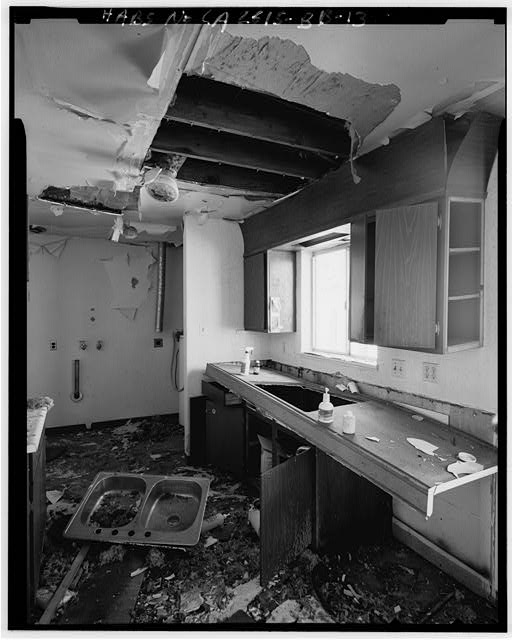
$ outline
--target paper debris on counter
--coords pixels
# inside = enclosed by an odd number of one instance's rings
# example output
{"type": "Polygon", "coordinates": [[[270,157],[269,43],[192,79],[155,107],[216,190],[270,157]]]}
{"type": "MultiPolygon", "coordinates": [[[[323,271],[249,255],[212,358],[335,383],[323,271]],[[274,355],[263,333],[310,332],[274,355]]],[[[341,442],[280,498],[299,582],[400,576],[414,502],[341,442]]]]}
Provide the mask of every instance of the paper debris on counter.
{"type": "Polygon", "coordinates": [[[418,422],[423,421],[424,417],[417,414],[413,414],[411,417],[418,422]]]}
{"type": "Polygon", "coordinates": [[[424,440],[415,438],[407,438],[407,442],[408,442],[417,449],[429,455],[434,455],[434,451],[438,449],[438,447],[424,440]]]}
{"type": "Polygon", "coordinates": [[[475,473],[484,469],[484,467],[482,464],[475,462],[466,462],[458,461],[447,466],[447,471],[452,474],[457,478],[462,474],[470,474],[475,473]]]}
{"type": "Polygon", "coordinates": [[[465,452],[459,452],[458,455],[459,460],[463,462],[468,462],[475,463],[476,461],[476,457],[472,454],[465,452]]]}
{"type": "Polygon", "coordinates": [[[48,500],[52,505],[59,501],[62,497],[64,493],[65,492],[56,490],[46,491],[46,496],[48,500]]]}
{"type": "Polygon", "coordinates": [[[365,436],[365,438],[371,441],[378,442],[380,441],[380,439],[374,436],[365,436]]]}

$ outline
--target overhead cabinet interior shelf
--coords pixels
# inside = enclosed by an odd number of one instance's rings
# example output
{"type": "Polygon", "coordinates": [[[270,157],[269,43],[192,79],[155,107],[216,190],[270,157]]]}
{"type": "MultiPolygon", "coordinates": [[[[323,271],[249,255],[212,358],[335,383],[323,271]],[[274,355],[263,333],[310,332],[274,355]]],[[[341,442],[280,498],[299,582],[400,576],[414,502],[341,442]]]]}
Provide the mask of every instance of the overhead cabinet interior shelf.
{"type": "Polygon", "coordinates": [[[482,346],[483,308],[483,256],[484,222],[483,217],[484,201],[480,199],[460,198],[450,197],[447,202],[448,244],[447,309],[447,323],[444,341],[448,351],[482,346]]]}

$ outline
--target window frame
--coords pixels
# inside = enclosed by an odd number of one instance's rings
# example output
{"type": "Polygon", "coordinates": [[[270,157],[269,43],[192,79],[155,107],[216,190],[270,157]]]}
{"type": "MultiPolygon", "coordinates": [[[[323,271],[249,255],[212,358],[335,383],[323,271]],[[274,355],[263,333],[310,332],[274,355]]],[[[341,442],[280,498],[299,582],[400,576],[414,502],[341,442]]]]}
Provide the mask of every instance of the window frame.
{"type": "Polygon", "coordinates": [[[311,265],[311,290],[310,294],[311,306],[311,315],[310,320],[311,324],[310,347],[311,353],[321,356],[330,357],[339,357],[341,356],[350,357],[351,344],[349,330],[349,312],[350,298],[349,294],[350,280],[350,243],[339,244],[334,246],[321,248],[311,251],[310,259],[311,265]],[[315,292],[316,274],[316,256],[328,253],[332,253],[344,250],[346,254],[346,296],[345,303],[346,325],[347,329],[345,339],[346,350],[342,351],[331,349],[324,349],[316,347],[314,342],[316,326],[316,296],[315,292]]]}

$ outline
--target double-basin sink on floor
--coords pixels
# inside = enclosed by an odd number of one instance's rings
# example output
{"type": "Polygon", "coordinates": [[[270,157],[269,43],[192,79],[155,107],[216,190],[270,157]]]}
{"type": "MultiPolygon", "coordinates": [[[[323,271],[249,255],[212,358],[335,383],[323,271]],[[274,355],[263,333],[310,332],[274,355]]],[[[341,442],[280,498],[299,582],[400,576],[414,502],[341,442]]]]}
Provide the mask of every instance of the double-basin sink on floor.
{"type": "Polygon", "coordinates": [[[96,477],[63,534],[69,538],[134,544],[167,545],[180,547],[196,545],[199,540],[210,480],[198,477],[157,476],[123,473],[100,472],[96,477]]]}

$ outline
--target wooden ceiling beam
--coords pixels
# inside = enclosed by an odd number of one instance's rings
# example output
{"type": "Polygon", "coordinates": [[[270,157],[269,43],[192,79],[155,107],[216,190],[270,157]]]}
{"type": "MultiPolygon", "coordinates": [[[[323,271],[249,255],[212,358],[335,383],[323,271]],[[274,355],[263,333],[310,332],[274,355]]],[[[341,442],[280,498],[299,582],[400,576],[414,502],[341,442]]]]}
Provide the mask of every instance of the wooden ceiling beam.
{"type": "Polygon", "coordinates": [[[197,125],[229,133],[248,136],[255,139],[277,143],[345,159],[349,156],[351,142],[343,120],[331,117],[308,108],[299,106],[265,94],[247,90],[206,79],[183,76],[174,101],[164,118],[173,121],[197,125]]]}
{"type": "MultiPolygon", "coordinates": [[[[259,171],[219,163],[200,160],[193,158],[188,158],[177,173],[177,178],[182,181],[199,184],[203,186],[220,187],[258,194],[280,197],[302,188],[308,184],[308,180],[259,171]]],[[[152,152],[151,157],[144,163],[148,166],[159,166],[165,155],[157,152],[152,152]]]]}
{"type": "Polygon", "coordinates": [[[301,178],[316,178],[339,165],[307,151],[301,151],[269,142],[194,126],[176,122],[163,122],[159,128],[151,145],[151,149],[163,153],[173,153],[208,161],[219,162],[244,168],[263,171],[301,178]]]}

